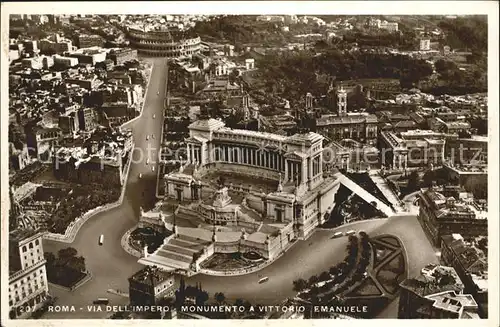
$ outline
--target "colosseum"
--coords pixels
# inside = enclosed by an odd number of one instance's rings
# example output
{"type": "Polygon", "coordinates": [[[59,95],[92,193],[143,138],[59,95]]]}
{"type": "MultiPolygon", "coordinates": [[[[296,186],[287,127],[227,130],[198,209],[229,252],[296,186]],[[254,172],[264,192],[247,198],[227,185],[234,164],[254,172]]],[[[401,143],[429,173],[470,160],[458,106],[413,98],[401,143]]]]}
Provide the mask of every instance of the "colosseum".
{"type": "Polygon", "coordinates": [[[189,56],[200,52],[201,40],[199,37],[189,38],[185,38],[177,31],[166,28],[149,28],[129,27],[127,31],[127,35],[130,41],[132,47],[138,50],[138,53],[146,56],[159,57],[176,58],[184,56],[189,56]]]}

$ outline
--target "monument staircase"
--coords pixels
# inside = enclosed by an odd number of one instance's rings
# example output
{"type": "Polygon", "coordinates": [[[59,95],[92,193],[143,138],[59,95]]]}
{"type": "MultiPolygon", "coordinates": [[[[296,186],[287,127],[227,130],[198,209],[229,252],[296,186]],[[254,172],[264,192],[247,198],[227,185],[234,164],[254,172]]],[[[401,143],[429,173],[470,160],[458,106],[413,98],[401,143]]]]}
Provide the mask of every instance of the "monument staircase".
{"type": "Polygon", "coordinates": [[[139,263],[146,265],[154,265],[159,266],[166,270],[175,270],[179,269],[186,270],[190,270],[190,267],[194,260],[193,256],[204,249],[210,242],[183,234],[179,234],[170,238],[153,253],[140,259],[139,263]]]}

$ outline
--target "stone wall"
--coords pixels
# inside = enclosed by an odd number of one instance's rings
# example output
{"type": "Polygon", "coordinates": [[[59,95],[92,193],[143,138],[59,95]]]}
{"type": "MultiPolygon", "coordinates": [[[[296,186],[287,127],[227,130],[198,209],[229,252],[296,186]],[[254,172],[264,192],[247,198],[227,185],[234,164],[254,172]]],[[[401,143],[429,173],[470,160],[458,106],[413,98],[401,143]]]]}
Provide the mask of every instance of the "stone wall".
{"type": "Polygon", "coordinates": [[[264,208],[263,203],[261,198],[254,195],[250,195],[250,194],[246,196],[247,204],[248,207],[260,213],[264,212],[264,208]]]}

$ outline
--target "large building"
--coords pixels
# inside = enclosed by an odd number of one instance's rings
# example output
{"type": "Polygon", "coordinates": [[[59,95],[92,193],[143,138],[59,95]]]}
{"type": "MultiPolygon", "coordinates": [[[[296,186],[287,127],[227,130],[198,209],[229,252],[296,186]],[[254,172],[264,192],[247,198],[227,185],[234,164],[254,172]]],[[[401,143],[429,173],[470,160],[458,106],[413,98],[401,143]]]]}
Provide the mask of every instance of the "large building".
{"type": "Polygon", "coordinates": [[[36,232],[32,230],[25,230],[20,229],[12,231],[9,235],[9,305],[10,311],[9,315],[11,319],[28,317],[32,312],[40,308],[46,300],[48,295],[48,286],[43,248],[42,243],[42,234],[36,232]]]}
{"type": "Polygon", "coordinates": [[[445,158],[444,148],[445,144],[444,134],[430,131],[410,130],[412,131],[402,132],[399,136],[392,132],[386,131],[381,132],[379,136],[379,148],[382,152],[382,163],[387,166],[391,166],[395,169],[404,169],[408,167],[413,167],[438,166],[442,164],[445,158]]]}
{"type": "Polygon", "coordinates": [[[72,46],[72,41],[64,38],[59,35],[60,34],[56,34],[44,39],[40,40],[39,43],[40,52],[43,54],[62,54],[62,53],[74,50],[76,47],[72,46]]]}
{"type": "Polygon", "coordinates": [[[127,35],[130,41],[130,45],[137,50],[139,54],[155,57],[178,58],[178,57],[189,56],[199,53],[201,48],[201,40],[199,37],[187,38],[182,37],[181,34],[174,30],[164,27],[150,26],[142,27],[136,26],[134,27],[130,26],[127,31],[127,35]]]}
{"type": "Polygon", "coordinates": [[[117,49],[113,49],[108,53],[107,57],[114,62],[115,65],[121,65],[128,61],[137,60],[137,50],[128,48],[119,48],[117,49]]]}
{"type": "Polygon", "coordinates": [[[451,139],[447,140],[445,148],[445,153],[447,158],[449,158],[451,162],[458,164],[465,164],[473,162],[487,162],[488,152],[488,137],[486,136],[473,135],[468,138],[459,138],[451,139]]]}
{"type": "Polygon", "coordinates": [[[132,131],[126,131],[123,133],[117,133],[105,138],[98,137],[95,141],[91,137],[83,147],[59,147],[53,157],[53,172],[55,177],[62,180],[68,180],[82,184],[97,183],[105,183],[108,185],[120,186],[124,184],[131,158],[130,154],[133,147],[132,131]]]}
{"type": "Polygon", "coordinates": [[[97,35],[90,35],[80,34],[82,35],[78,35],[77,41],[79,46],[79,48],[86,48],[95,47],[95,46],[99,47],[103,46],[104,43],[103,38],[97,35]]]}
{"type": "Polygon", "coordinates": [[[476,203],[472,198],[456,199],[453,196],[447,197],[431,188],[420,193],[419,202],[419,212],[418,219],[424,231],[435,246],[441,246],[441,236],[458,233],[466,237],[473,237],[487,235],[488,224],[487,221],[487,212],[484,204],[476,203]]]}
{"type": "Polygon", "coordinates": [[[443,171],[446,175],[447,180],[454,181],[468,191],[474,193],[474,196],[480,199],[487,199],[488,171],[487,163],[469,164],[465,165],[446,163],[443,166],[443,171]]]}
{"type": "MultiPolygon", "coordinates": [[[[316,120],[316,128],[318,132],[333,140],[339,141],[345,139],[353,139],[359,141],[366,142],[376,139],[378,134],[378,120],[376,116],[368,113],[348,113],[348,106],[347,101],[348,97],[348,93],[342,86],[334,93],[332,88],[329,93],[329,100],[332,107],[334,102],[337,111],[336,115],[324,115],[316,120]]],[[[312,95],[309,92],[306,96],[306,108],[311,109],[313,105],[312,95]]]]}
{"type": "Polygon", "coordinates": [[[312,132],[289,136],[229,128],[221,121],[214,119],[201,119],[189,125],[189,136],[186,140],[187,151],[179,170],[163,176],[165,201],[176,201],[180,204],[173,217],[162,217],[162,223],[175,234],[151,254],[145,248],[144,257],[138,261],[143,264],[160,266],[164,269],[182,271],[187,274],[205,269],[202,263],[215,253],[255,253],[263,260],[273,260],[290,247],[294,240],[308,238],[317,226],[323,223],[334,205],[334,197],[342,181],[336,177],[323,177],[322,136],[312,132]],[[214,175],[231,176],[235,181],[216,185],[214,175]],[[189,220],[192,227],[176,226],[176,219],[189,220]]]}
{"type": "Polygon", "coordinates": [[[40,160],[47,160],[51,158],[51,152],[55,145],[56,146],[58,141],[62,135],[62,131],[58,128],[50,128],[37,125],[31,128],[27,129],[26,137],[28,149],[29,149],[30,155],[35,156],[40,160]]]}
{"type": "Polygon", "coordinates": [[[398,319],[479,319],[478,305],[471,294],[463,294],[463,285],[454,269],[451,267],[429,265],[423,269],[421,275],[404,281],[401,285],[401,292],[399,302],[398,319]]]}
{"type": "Polygon", "coordinates": [[[154,267],[147,266],[139,271],[129,278],[129,293],[130,305],[135,306],[153,306],[157,304],[160,299],[164,297],[173,296],[175,292],[175,280],[173,274],[154,267]]]}
{"type": "MultiPolygon", "coordinates": [[[[321,218],[321,212],[325,211],[327,206],[331,205],[328,195],[334,185],[333,181],[324,179],[322,168],[322,143],[323,137],[317,133],[297,134],[289,137],[275,134],[226,128],[223,122],[213,119],[196,121],[189,126],[191,136],[186,140],[187,146],[187,161],[205,170],[214,169],[220,171],[226,170],[251,176],[256,175],[269,180],[280,181],[283,187],[280,194],[264,194],[260,199],[264,216],[279,222],[291,222],[295,220],[301,225],[299,233],[300,237],[308,236],[321,218]],[[293,213],[293,206],[297,207],[297,217],[293,213]],[[292,190],[291,194],[283,191],[283,189],[292,190]]],[[[166,192],[167,196],[180,199],[191,198],[190,186],[177,182],[175,174],[167,179],[166,192]]]]}
{"type": "Polygon", "coordinates": [[[95,65],[96,63],[105,62],[107,53],[99,47],[91,47],[89,48],[80,49],[73,52],[69,52],[67,55],[70,57],[77,58],[80,65],[81,64],[86,64],[95,65]]]}
{"type": "Polygon", "coordinates": [[[467,241],[459,234],[452,234],[450,235],[443,235],[441,243],[441,256],[443,261],[448,265],[452,266],[456,271],[463,283],[465,288],[465,292],[470,293],[475,299],[479,306],[479,312],[482,317],[487,317],[488,289],[488,261],[486,247],[480,248],[479,244],[487,238],[479,239],[477,242],[474,238],[473,242],[467,241]]]}
{"type": "Polygon", "coordinates": [[[93,130],[98,126],[97,119],[97,115],[96,111],[92,108],[81,108],[77,111],[78,125],[80,130],[88,131],[92,131],[93,130]]]}

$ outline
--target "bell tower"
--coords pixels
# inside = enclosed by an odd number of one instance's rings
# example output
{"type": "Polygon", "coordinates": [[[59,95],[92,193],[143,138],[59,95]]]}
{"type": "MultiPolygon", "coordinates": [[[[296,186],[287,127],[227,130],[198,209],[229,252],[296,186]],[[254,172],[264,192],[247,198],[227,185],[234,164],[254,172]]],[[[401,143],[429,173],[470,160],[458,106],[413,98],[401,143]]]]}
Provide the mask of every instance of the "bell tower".
{"type": "Polygon", "coordinates": [[[343,116],[347,114],[347,91],[343,89],[343,87],[342,85],[338,91],[337,89],[337,110],[338,116],[343,116]]]}

